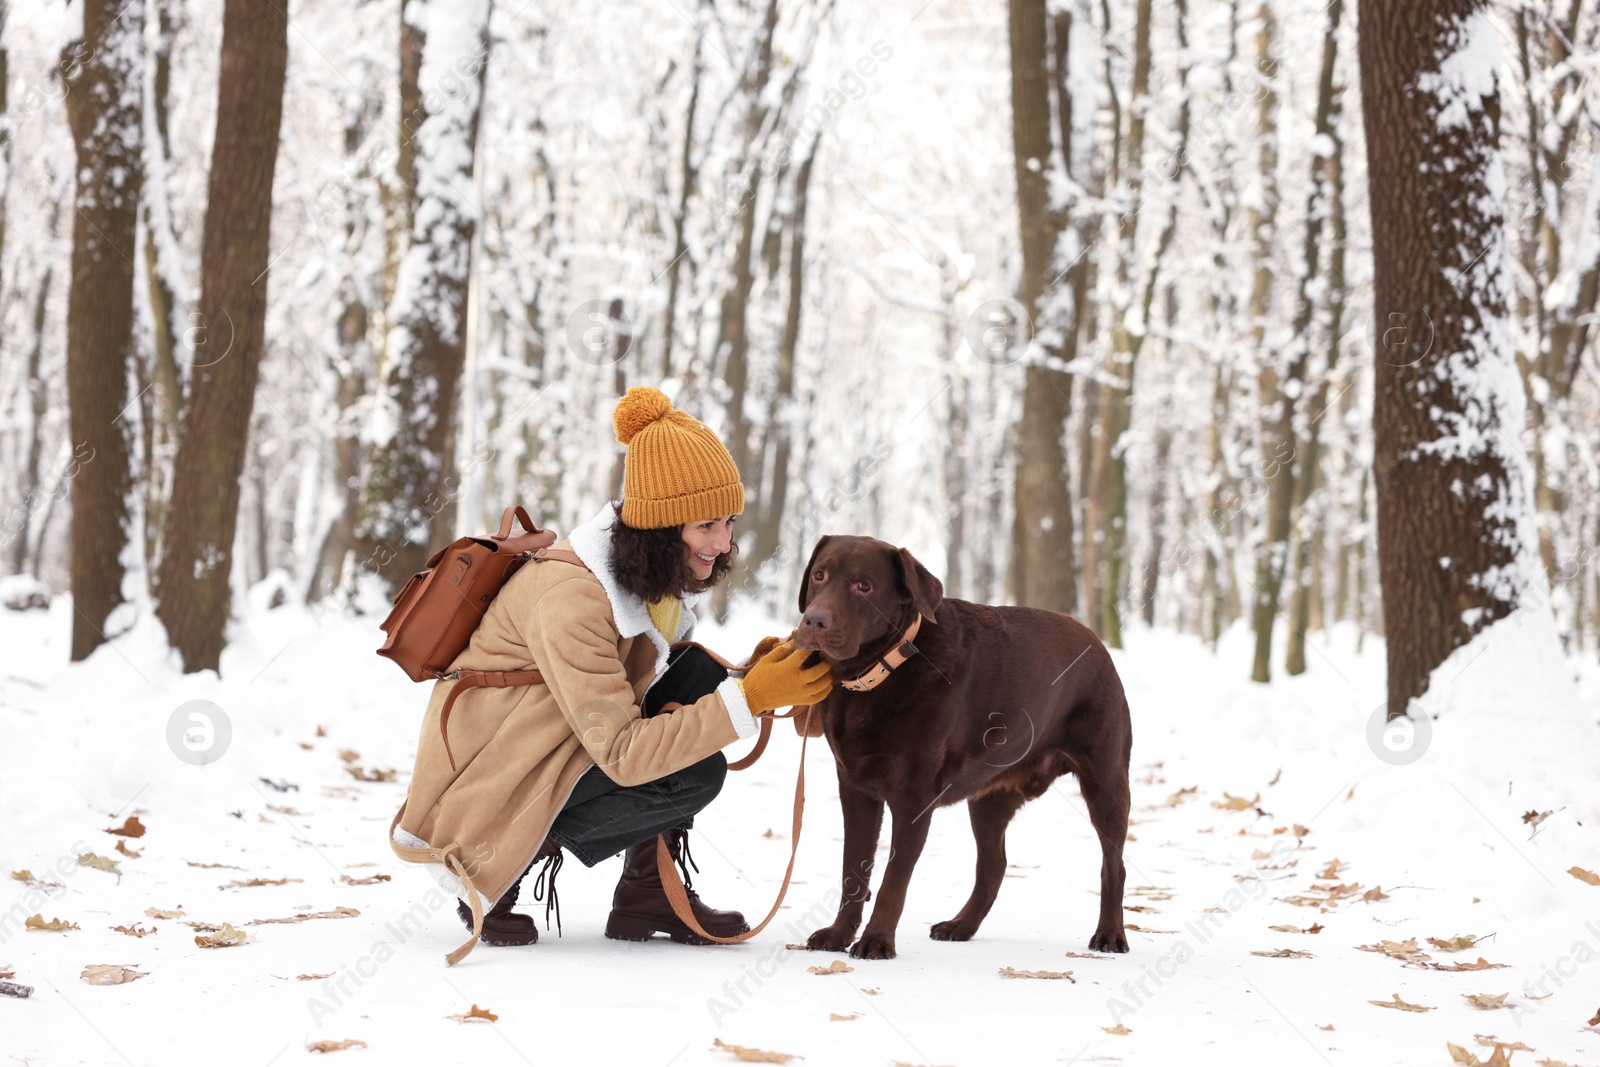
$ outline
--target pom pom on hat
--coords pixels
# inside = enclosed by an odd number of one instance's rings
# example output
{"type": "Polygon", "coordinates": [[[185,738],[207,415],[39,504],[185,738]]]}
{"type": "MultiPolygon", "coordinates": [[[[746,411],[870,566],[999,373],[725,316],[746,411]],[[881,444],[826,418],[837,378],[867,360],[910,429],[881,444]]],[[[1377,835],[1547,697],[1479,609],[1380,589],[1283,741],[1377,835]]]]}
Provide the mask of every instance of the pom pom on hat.
{"type": "Polygon", "coordinates": [[[613,424],[617,440],[626,445],[646,426],[666,415],[672,408],[670,399],[658,389],[644,386],[631,387],[614,409],[613,424]]]}

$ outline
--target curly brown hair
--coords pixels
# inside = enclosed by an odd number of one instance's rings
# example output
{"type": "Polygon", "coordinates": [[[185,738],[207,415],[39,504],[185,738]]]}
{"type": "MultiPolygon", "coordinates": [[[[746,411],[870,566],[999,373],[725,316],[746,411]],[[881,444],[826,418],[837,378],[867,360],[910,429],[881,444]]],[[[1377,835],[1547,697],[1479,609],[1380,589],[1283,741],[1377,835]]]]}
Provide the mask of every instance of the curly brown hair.
{"type": "Polygon", "coordinates": [[[613,502],[612,507],[617,514],[611,531],[610,566],[619,585],[625,590],[649,602],[667,595],[705,592],[723,580],[731,572],[738,549],[737,543],[731,544],[729,551],[718,557],[709,576],[703,580],[695,577],[685,557],[685,548],[680,525],[656,529],[640,529],[625,524],[620,517],[620,504],[613,502]]]}

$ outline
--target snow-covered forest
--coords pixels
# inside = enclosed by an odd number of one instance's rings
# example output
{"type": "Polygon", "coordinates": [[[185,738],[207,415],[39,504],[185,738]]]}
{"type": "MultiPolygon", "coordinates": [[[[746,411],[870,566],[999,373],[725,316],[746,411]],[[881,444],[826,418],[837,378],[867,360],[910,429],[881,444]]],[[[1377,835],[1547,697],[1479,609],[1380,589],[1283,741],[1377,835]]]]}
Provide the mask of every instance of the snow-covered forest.
{"type": "MultiPolygon", "coordinates": [[[[623,0],[597,5],[505,0],[0,0],[0,470],[0,811],[26,811],[0,865],[49,869],[80,823],[138,803],[170,817],[209,804],[190,866],[242,847],[228,810],[290,802],[261,792],[314,747],[378,753],[404,784],[423,698],[370,654],[391,594],[453,537],[493,529],[512,503],[564,534],[622,492],[623,448],[611,435],[611,407],[631,386],[658,386],[726,441],[745,488],[737,570],[698,610],[729,656],[793,626],[805,562],[820,534],[865,533],[911,550],[958,599],[1049,608],[1081,618],[1113,651],[1133,700],[1136,822],[1177,806],[1196,783],[1217,808],[1215,844],[1179,862],[1133,880],[1169,886],[1228,862],[1254,880],[1284,823],[1337,883],[1340,856],[1399,864],[1380,876],[1484,897],[1508,923],[1531,910],[1538,936],[1517,950],[1515,990],[1594,929],[1600,772],[1600,0],[895,0],[623,0]],[[201,697],[234,709],[234,745],[255,751],[227,790],[182,777],[161,733],[174,706],[201,697]],[[1410,771],[1366,741],[1369,717],[1430,731],[1436,750],[1410,771]],[[1327,793],[1363,778],[1334,842],[1300,834],[1327,793]],[[1279,764],[1312,780],[1274,820],[1260,791],[1279,764]],[[1479,890],[1458,878],[1456,847],[1496,868],[1479,890]]],[[[1364,1008],[1340,1050],[1287,1029],[1281,1062],[1440,1062],[1472,1032],[1364,1008]]],[[[1071,1060],[1083,1044],[1140,1062],[1098,990],[1085,1034],[929,1045],[964,1062],[1071,1060]]],[[[1548,1063],[1595,1051],[1600,1002],[1527,999],[1515,1020],[1552,1024],[1548,1063]]],[[[334,764],[302,774],[350,818],[389,817],[394,787],[334,764]]],[[[834,876],[837,809],[821,762],[807,875],[817,895],[834,876]]],[[[720,1063],[718,1016],[698,1026],[629,1052],[720,1063]]],[[[858,1062],[775,1010],[772,1043],[822,1062],[858,1062]]],[[[362,843],[335,863],[389,857],[378,822],[330,827],[313,833],[362,843]]],[[[873,1062],[907,1061],[940,1019],[926,1004],[873,1062]]],[[[990,936],[1028,945],[1088,932],[1016,916],[990,936]]],[[[948,957],[917,961],[931,997],[965,995],[948,957]]],[[[1239,1006],[1188,1008],[1225,1045],[1239,1006]]],[[[1295,996],[1363,980],[1359,953],[1295,996]]],[[[726,838],[786,823],[777,806],[729,825],[726,838]]],[[[1170,1063],[1183,1045],[1175,1023],[1143,1056],[1170,1063]]],[[[1387,907],[1472,921],[1415,895],[1387,907]]],[[[1349,937],[1396,945],[1420,931],[1362,929],[1349,937]]],[[[670,974],[698,991],[738,968],[670,974]]],[[[429,969],[451,933],[405,950],[429,969]]],[[[56,1062],[37,1033],[17,1048],[27,1062],[56,1062]]],[[[270,967],[337,971],[299,958],[287,950],[270,967]]],[[[1036,813],[1023,840],[1044,842],[1055,824],[1036,813]]],[[[466,1000],[513,1001],[485,979],[466,1000]]],[[[762,850],[760,897],[782,860],[762,850]]],[[[305,888],[282,906],[333,906],[305,888]]],[[[0,973],[19,943],[0,927],[0,973]]],[[[1090,886],[1061,878],[1053,901],[1090,886]]]]}

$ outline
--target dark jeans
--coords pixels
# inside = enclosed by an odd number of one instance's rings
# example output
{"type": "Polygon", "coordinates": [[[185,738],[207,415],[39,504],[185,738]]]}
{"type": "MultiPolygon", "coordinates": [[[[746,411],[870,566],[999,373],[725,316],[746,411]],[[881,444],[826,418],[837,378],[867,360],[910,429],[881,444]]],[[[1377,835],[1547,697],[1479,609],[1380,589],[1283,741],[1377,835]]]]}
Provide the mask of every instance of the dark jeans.
{"type": "MultiPolygon", "coordinates": [[[[704,808],[720,791],[727,772],[727,760],[720,751],[688,767],[642,785],[624,787],[617,784],[598,766],[589,769],[580,779],[555,820],[550,835],[589,868],[630,846],[649,840],[667,829],[692,827],[693,815],[704,808]]],[[[672,652],[666,672],[645,694],[645,718],[661,713],[661,706],[670,701],[689,705],[712,691],[727,678],[727,671],[702,650],[692,646],[672,652]]]]}

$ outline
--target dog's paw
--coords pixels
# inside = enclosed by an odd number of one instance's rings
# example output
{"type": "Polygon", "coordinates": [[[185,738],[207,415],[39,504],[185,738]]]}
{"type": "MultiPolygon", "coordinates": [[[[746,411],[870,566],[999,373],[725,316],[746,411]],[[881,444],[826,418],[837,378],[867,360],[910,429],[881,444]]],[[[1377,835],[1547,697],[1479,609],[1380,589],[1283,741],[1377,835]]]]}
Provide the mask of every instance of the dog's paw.
{"type": "Polygon", "coordinates": [[[806,946],[809,950],[832,951],[836,952],[843,951],[849,947],[854,934],[853,928],[841,930],[833,926],[828,926],[812,933],[807,940],[806,946]]]}
{"type": "Polygon", "coordinates": [[[893,936],[867,933],[850,948],[850,954],[853,958],[864,959],[894,959],[896,954],[893,936]]]}
{"type": "Polygon", "coordinates": [[[1098,929],[1089,943],[1090,951],[1121,953],[1129,953],[1129,945],[1124,931],[1120,927],[1114,930],[1098,929]]]}
{"type": "Polygon", "coordinates": [[[970,940],[977,930],[956,919],[935,923],[930,929],[930,937],[935,940],[948,941],[963,941],[970,940]]]}

